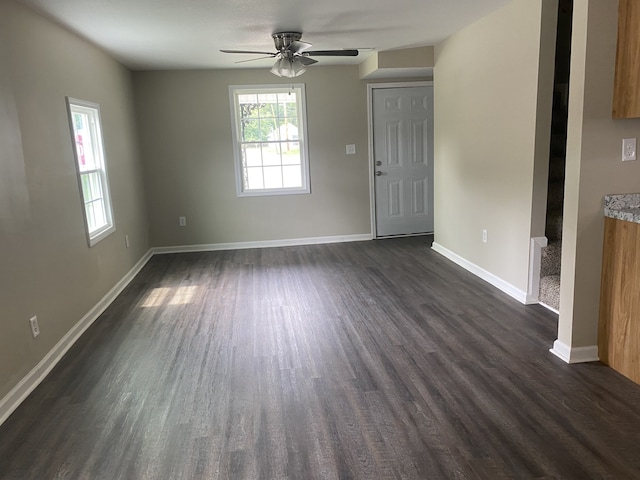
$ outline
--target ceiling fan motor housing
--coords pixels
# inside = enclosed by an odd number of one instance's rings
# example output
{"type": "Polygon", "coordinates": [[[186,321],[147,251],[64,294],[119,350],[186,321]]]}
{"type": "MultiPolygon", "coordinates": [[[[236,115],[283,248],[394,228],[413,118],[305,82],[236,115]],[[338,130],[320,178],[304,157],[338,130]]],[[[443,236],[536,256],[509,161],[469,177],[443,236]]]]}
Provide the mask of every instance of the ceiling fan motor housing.
{"type": "Polygon", "coordinates": [[[271,35],[274,41],[275,48],[281,52],[289,49],[292,43],[301,40],[302,34],[298,32],[278,32],[271,35]]]}

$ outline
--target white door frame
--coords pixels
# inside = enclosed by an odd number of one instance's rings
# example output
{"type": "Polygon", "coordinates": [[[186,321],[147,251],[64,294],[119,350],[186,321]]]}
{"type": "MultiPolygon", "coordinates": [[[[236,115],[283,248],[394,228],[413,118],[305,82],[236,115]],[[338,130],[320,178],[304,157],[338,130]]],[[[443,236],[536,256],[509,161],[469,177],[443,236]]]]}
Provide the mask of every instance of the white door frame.
{"type": "Polygon", "coordinates": [[[378,238],[377,234],[377,230],[375,206],[375,171],[374,158],[373,135],[373,89],[396,88],[405,88],[425,86],[433,86],[433,81],[416,81],[412,82],[402,82],[380,83],[367,84],[367,99],[368,121],[368,138],[369,160],[369,180],[370,202],[371,230],[372,239],[378,238]]]}

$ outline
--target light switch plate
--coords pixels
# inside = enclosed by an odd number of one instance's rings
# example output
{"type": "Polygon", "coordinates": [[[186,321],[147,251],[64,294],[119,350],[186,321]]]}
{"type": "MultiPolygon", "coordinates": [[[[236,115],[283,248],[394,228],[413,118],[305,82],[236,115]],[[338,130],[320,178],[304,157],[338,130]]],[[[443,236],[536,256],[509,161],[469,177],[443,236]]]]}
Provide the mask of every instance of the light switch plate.
{"type": "Polygon", "coordinates": [[[636,160],[636,138],[631,138],[627,139],[623,139],[622,161],[631,161],[636,160]]]}

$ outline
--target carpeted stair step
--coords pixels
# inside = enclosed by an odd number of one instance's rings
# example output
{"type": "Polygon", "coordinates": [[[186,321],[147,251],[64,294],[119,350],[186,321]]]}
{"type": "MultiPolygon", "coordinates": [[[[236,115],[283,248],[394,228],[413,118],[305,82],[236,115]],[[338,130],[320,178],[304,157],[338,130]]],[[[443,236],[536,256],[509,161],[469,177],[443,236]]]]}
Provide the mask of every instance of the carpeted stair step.
{"type": "Polygon", "coordinates": [[[547,212],[557,211],[556,215],[560,214],[563,208],[564,194],[564,180],[555,180],[549,182],[548,186],[547,199],[547,212]]]}
{"type": "Polygon", "coordinates": [[[562,133],[552,133],[551,138],[551,146],[550,151],[552,156],[565,157],[566,153],[566,134],[562,133]]]}
{"type": "Polygon", "coordinates": [[[546,247],[544,247],[541,252],[541,265],[540,276],[542,277],[546,276],[559,275],[561,270],[561,241],[550,242],[546,247]]]}
{"type": "Polygon", "coordinates": [[[560,157],[552,156],[549,162],[549,179],[552,181],[559,181],[564,182],[566,166],[565,158],[561,156],[560,157]]]}
{"type": "Polygon", "coordinates": [[[541,278],[540,285],[539,301],[544,304],[558,311],[560,302],[560,275],[549,275],[541,278]]]}
{"type": "Polygon", "coordinates": [[[562,239],[562,225],[563,221],[562,214],[562,210],[549,210],[547,213],[545,233],[550,243],[562,239]]]}

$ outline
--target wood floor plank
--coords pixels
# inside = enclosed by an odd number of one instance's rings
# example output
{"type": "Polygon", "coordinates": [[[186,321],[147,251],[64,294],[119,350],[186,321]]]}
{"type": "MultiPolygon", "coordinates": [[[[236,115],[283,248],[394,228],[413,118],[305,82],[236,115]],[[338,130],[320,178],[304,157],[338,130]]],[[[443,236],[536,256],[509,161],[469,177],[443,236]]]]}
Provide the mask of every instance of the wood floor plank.
{"type": "Polygon", "coordinates": [[[543,307],[522,305],[430,250],[430,236],[367,242],[155,256],[0,429],[0,479],[267,479],[271,480],[418,479],[640,479],[640,387],[599,362],[568,366],[547,352],[556,336],[557,317],[543,307]]]}

